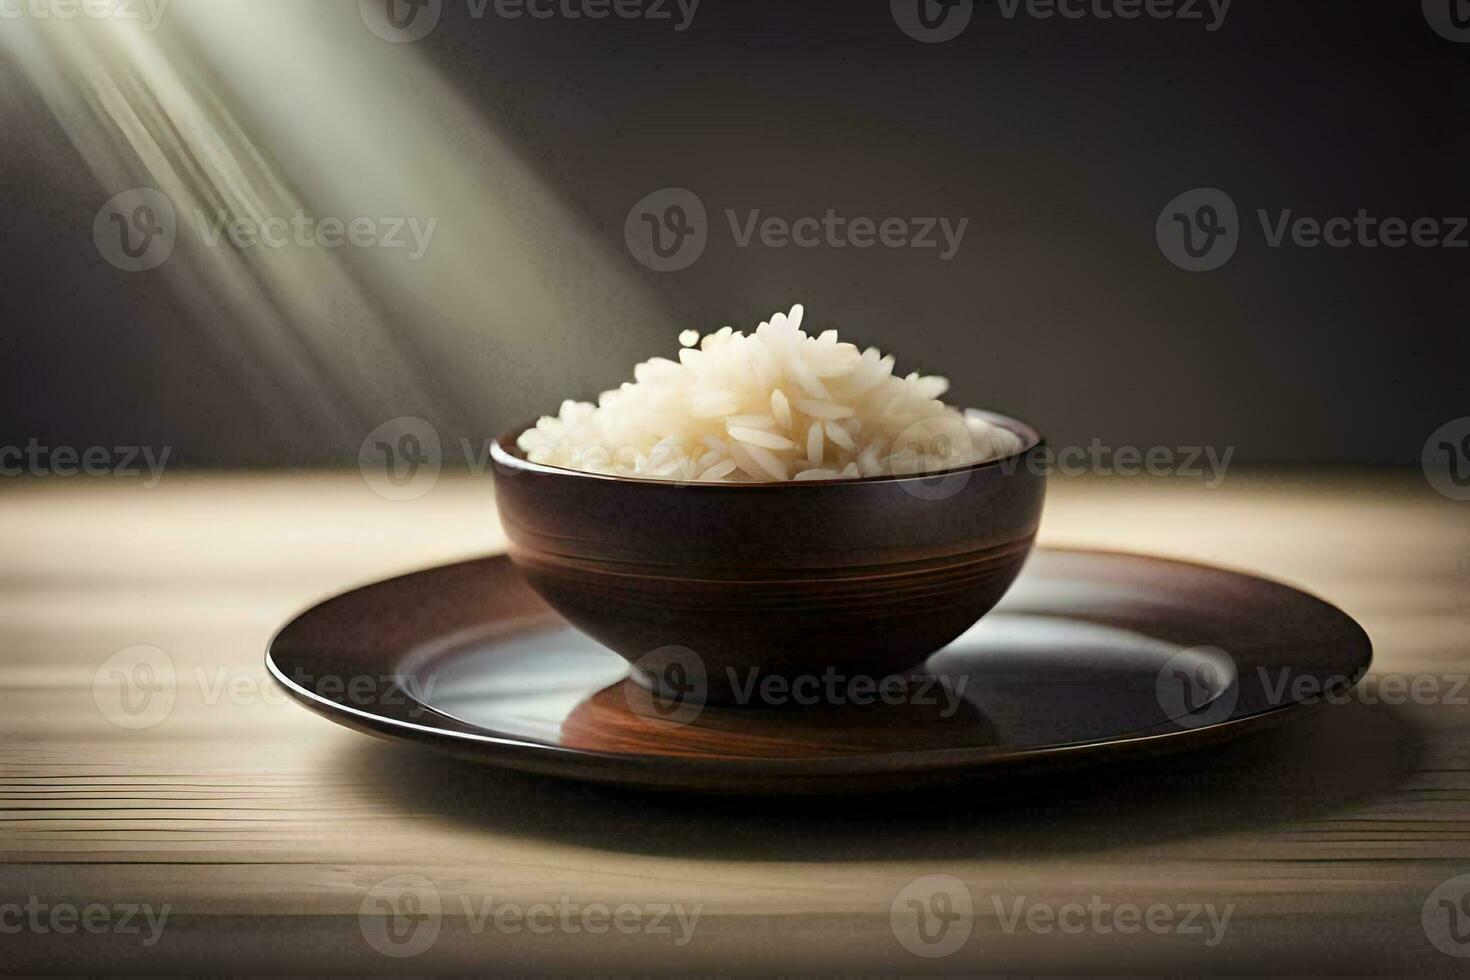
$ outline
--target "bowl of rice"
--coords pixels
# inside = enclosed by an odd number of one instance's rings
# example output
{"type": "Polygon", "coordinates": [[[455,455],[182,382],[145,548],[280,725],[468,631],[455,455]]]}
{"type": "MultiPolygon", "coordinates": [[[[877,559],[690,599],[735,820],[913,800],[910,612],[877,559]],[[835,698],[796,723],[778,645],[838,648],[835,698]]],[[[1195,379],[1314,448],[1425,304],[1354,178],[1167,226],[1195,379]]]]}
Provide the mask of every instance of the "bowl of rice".
{"type": "Polygon", "coordinates": [[[741,704],[772,675],[788,686],[807,676],[877,681],[914,668],[989,612],[1014,581],[1033,544],[1044,501],[1044,468],[1031,463],[1043,440],[1032,427],[997,413],[954,408],[941,400],[949,385],[943,377],[896,374],[894,358],[841,341],[835,330],[805,333],[801,305],[748,331],[684,332],[677,360],[656,358],[636,366],[633,379],[590,403],[566,401],[558,413],[502,436],[492,447],[497,502],[515,566],[566,620],[631,661],[634,680],[654,690],[741,704]]]}

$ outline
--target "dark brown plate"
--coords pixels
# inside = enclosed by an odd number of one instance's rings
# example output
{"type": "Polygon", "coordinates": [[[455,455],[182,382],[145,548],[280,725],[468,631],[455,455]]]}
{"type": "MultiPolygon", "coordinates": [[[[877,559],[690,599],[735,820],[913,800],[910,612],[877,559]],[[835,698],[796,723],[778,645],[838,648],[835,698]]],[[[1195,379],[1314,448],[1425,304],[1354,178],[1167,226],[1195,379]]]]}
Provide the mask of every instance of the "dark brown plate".
{"type": "Polygon", "coordinates": [[[394,578],[326,600],[285,625],[267,650],[267,667],[295,699],[336,722],[379,736],[401,738],[478,760],[522,770],[650,789],[726,793],[861,792],[907,788],[976,775],[997,767],[1092,763],[1121,755],[1182,750],[1210,744],[1289,719],[1308,707],[1338,700],[1367,672],[1372,650],[1364,631],[1341,610],[1292,588],[1251,576],[1199,565],[1124,554],[1041,549],[994,612],[924,664],[925,674],[892,686],[887,704],[857,677],[828,679],[819,708],[651,704],[648,692],[626,681],[627,661],[569,627],[529,588],[504,556],[475,560],[394,578]]]}

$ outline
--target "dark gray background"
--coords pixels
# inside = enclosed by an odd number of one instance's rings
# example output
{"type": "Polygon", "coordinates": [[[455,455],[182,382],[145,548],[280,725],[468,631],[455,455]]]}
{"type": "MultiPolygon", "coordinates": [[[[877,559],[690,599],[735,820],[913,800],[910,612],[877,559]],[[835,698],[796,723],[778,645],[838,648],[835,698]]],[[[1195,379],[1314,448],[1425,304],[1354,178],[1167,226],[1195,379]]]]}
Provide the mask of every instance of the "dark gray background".
{"type": "MultiPolygon", "coordinates": [[[[649,306],[588,307],[553,343],[529,344],[471,324],[416,348],[435,311],[394,309],[392,326],[432,376],[451,365],[460,382],[361,419],[362,433],[391,414],[425,414],[447,435],[487,435],[628,378],[635,361],[676,349],[670,326],[746,326],[800,299],[815,322],[898,353],[901,367],[949,374],[954,402],[1005,410],[1034,422],[1059,443],[1237,446],[1237,460],[1412,461],[1435,426],[1467,412],[1465,289],[1470,250],[1266,248],[1253,214],[1257,207],[1309,215],[1449,216],[1470,214],[1465,170],[1470,103],[1470,47],[1433,34],[1416,3],[1236,0],[1219,32],[1179,21],[1004,20],[994,3],[979,3],[967,33],[944,45],[919,45],[896,28],[887,1],[704,0],[688,32],[643,21],[472,21],[450,0],[439,29],[413,47],[506,139],[606,247],[649,306]],[[848,215],[971,217],[962,251],[947,265],[927,251],[734,248],[721,213],[727,207],[793,217],[834,208],[848,215]],[[1243,213],[1245,238],[1230,264],[1212,273],[1187,274],[1166,262],[1154,242],[1154,221],[1167,200],[1198,185],[1226,189],[1243,213]],[[691,269],[657,274],[636,263],[623,246],[623,220],[636,200],[665,185],[693,188],[711,209],[711,247],[691,269]]],[[[119,272],[99,259],[90,236],[94,213],[111,194],[82,163],[26,80],[8,64],[3,76],[0,220],[0,445],[167,445],[192,465],[307,464],[355,459],[359,440],[351,432],[265,426],[246,395],[255,375],[215,348],[166,280],[119,272]]],[[[550,288],[578,283],[578,263],[547,263],[550,288]]],[[[306,414],[317,394],[294,392],[306,414]]],[[[347,9],[342,30],[363,30],[347,9]]]]}

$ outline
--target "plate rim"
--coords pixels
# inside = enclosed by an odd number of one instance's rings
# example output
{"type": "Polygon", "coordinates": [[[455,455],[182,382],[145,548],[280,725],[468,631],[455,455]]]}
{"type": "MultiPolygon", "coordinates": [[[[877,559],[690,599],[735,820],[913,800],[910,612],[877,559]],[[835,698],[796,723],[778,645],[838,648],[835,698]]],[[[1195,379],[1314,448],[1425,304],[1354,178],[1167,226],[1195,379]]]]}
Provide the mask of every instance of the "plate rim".
{"type": "MultiPolygon", "coordinates": [[[[363,583],[314,601],[286,620],[269,638],[264,658],[267,671],[289,696],[316,714],[349,728],[384,738],[403,739],[493,765],[622,785],[681,790],[708,779],[747,777],[777,781],[793,778],[906,777],[915,779],[964,771],[997,768],[1133,750],[1167,752],[1215,742],[1273,726],[1327,704],[1323,696],[1311,701],[1293,701],[1204,725],[1159,731],[1148,729],[1084,740],[1013,749],[985,746],[887,751],[863,755],[818,756],[796,759],[705,757],[614,752],[564,746],[477,727],[425,705],[436,717],[464,726],[464,730],[416,723],[342,703],[299,685],[277,664],[279,641],[294,625],[329,603],[408,578],[481,562],[512,562],[506,551],[422,567],[363,583]],[[477,745],[508,751],[492,757],[472,751],[477,745]]],[[[1225,565],[1117,549],[1047,546],[1035,549],[1044,555],[1110,558],[1231,575],[1295,594],[1335,614],[1362,645],[1362,662],[1351,683],[1334,692],[1343,695],[1356,687],[1371,669],[1374,653],[1371,637],[1358,621],[1338,606],[1305,589],[1274,578],[1225,565]]]]}

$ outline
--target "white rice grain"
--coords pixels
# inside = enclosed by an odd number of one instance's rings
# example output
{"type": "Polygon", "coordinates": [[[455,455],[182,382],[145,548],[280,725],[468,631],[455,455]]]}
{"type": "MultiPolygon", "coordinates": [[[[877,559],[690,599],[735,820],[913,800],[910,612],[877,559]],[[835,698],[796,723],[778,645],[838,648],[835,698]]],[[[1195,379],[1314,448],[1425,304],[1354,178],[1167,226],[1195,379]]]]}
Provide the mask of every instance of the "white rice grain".
{"type": "Polygon", "coordinates": [[[532,462],[598,473],[689,482],[760,482],[848,478],[935,471],[1011,455],[1023,449],[1022,438],[975,411],[962,412],[941,401],[949,386],[946,378],[918,373],[896,376],[893,356],[841,341],[835,329],[811,336],[803,332],[804,311],[800,304],[745,333],[726,326],[709,334],[689,329],[680,334],[677,360],[655,357],[634,367],[633,379],[601,394],[596,404],[569,400],[518,437],[517,447],[532,462]]]}
{"type": "Polygon", "coordinates": [[[798,410],[814,418],[836,420],[856,415],[856,410],[848,406],[822,401],[818,401],[807,399],[798,399],[795,404],[798,410]]]}
{"type": "Polygon", "coordinates": [[[808,432],[806,444],[807,448],[807,460],[815,466],[823,462],[825,449],[823,431],[823,423],[819,420],[812,422],[808,432]]]}
{"type": "Polygon", "coordinates": [[[727,459],[705,470],[698,478],[701,482],[722,482],[738,468],[733,459],[727,459]]]}
{"type": "Polygon", "coordinates": [[[731,437],[747,445],[772,450],[786,450],[795,448],[796,444],[789,439],[776,433],[759,429],[737,426],[732,426],[727,429],[731,437]]]}
{"type": "Polygon", "coordinates": [[[792,419],[789,400],[781,390],[777,388],[771,392],[770,403],[773,416],[783,429],[790,430],[792,423],[792,419]]]}
{"type": "Polygon", "coordinates": [[[848,431],[843,426],[832,421],[828,421],[824,425],[827,435],[840,447],[850,452],[856,452],[858,448],[856,443],[848,431]]]}

